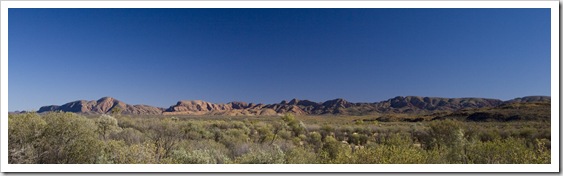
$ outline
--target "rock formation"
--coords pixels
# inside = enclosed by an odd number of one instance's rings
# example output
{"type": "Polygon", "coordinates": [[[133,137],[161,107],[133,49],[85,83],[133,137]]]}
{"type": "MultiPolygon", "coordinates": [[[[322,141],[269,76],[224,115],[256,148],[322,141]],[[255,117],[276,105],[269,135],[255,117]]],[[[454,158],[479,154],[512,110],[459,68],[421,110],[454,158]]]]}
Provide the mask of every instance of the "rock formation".
{"type": "Polygon", "coordinates": [[[162,108],[145,105],[130,105],[110,97],[105,97],[95,101],[91,101],[81,100],[68,103],[60,106],[54,105],[41,107],[38,112],[60,111],[93,114],[112,113],[113,110],[119,109],[124,114],[153,114],[176,115],[226,115],[230,116],[245,115],[250,115],[273,116],[288,113],[299,115],[364,115],[374,113],[385,113],[389,112],[398,113],[421,113],[437,111],[452,111],[471,108],[496,107],[500,105],[508,103],[527,102],[549,102],[551,97],[545,96],[538,96],[518,98],[504,102],[497,99],[475,98],[450,98],[407,96],[405,97],[399,96],[384,101],[372,103],[352,103],[340,98],[321,102],[294,99],[272,104],[257,104],[242,102],[231,102],[224,104],[218,104],[207,102],[201,100],[179,101],[174,105],[167,108],[162,108]]]}

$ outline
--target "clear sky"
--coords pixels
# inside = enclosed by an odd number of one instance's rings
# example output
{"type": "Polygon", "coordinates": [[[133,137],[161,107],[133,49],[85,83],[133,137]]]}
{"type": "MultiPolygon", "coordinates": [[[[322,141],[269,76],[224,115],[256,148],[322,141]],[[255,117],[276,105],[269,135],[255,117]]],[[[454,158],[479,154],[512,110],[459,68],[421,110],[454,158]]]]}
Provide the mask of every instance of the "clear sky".
{"type": "Polygon", "coordinates": [[[9,99],[9,110],[38,110],[42,105],[62,104],[76,100],[95,100],[108,95],[130,104],[144,104],[168,108],[179,100],[203,100],[216,103],[239,101],[259,103],[274,103],[295,98],[320,102],[341,97],[352,102],[377,102],[397,96],[470,97],[496,98],[504,100],[531,95],[550,95],[550,9],[545,9],[9,9],[9,73],[8,77],[9,99]]]}

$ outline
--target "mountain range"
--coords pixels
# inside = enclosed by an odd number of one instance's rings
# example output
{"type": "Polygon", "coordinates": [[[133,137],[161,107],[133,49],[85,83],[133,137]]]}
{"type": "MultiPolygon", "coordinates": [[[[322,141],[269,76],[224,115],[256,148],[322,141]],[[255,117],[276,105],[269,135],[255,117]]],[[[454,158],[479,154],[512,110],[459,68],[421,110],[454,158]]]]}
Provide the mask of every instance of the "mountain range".
{"type": "Polygon", "coordinates": [[[300,115],[367,115],[377,113],[427,113],[443,111],[454,111],[463,109],[497,107],[507,104],[514,103],[545,102],[551,102],[550,96],[530,96],[504,101],[498,99],[476,98],[450,98],[430,97],[408,96],[404,97],[399,96],[383,101],[371,103],[352,103],[340,98],[321,102],[294,99],[272,104],[258,104],[242,102],[231,102],[224,104],[217,104],[199,100],[182,100],[173,105],[168,108],[163,108],[144,105],[130,105],[114,98],[110,97],[104,97],[98,100],[89,101],[83,100],[75,101],[60,105],[42,106],[37,113],[57,111],[92,114],[101,114],[110,113],[118,111],[123,114],[138,114],[153,115],[157,114],[170,115],[225,115],[229,116],[250,115],[271,116],[289,113],[300,115]]]}

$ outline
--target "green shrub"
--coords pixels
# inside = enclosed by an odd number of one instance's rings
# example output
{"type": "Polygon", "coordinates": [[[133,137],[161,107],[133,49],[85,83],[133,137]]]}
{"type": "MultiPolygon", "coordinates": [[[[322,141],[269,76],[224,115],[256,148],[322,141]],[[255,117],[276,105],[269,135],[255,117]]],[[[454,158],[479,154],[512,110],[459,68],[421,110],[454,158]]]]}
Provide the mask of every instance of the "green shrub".
{"type": "Polygon", "coordinates": [[[138,144],[128,145],[122,141],[109,140],[104,143],[102,147],[102,151],[98,157],[96,163],[103,164],[158,164],[155,159],[156,157],[156,153],[154,144],[147,142],[138,144]]]}
{"type": "Polygon", "coordinates": [[[104,114],[94,120],[96,125],[98,126],[97,131],[101,138],[102,139],[106,141],[110,133],[119,129],[118,123],[116,119],[113,117],[109,115],[104,114]]]}
{"type": "Polygon", "coordinates": [[[309,149],[302,147],[295,147],[286,152],[285,157],[286,163],[291,164],[318,164],[318,160],[317,155],[314,150],[309,149]]]}
{"type": "Polygon", "coordinates": [[[226,164],[230,162],[230,158],[226,155],[217,151],[213,150],[205,149],[197,149],[195,150],[188,151],[184,150],[174,150],[172,153],[172,159],[178,163],[185,164],[226,164]]]}
{"type": "Polygon", "coordinates": [[[479,132],[479,137],[480,141],[486,142],[489,141],[493,141],[501,139],[501,137],[498,131],[496,130],[486,130],[480,133],[479,132]]]}
{"type": "Polygon", "coordinates": [[[285,162],[285,155],[283,151],[276,145],[272,145],[274,146],[267,146],[255,147],[251,148],[249,152],[235,159],[237,163],[246,164],[284,164],[285,162]]]}
{"type": "Polygon", "coordinates": [[[326,137],[321,150],[319,153],[320,159],[322,163],[333,163],[331,164],[340,163],[346,163],[347,160],[350,155],[351,150],[348,145],[336,140],[336,139],[330,136],[329,136],[327,137],[326,137]]]}
{"type": "Polygon", "coordinates": [[[111,133],[110,135],[110,139],[115,140],[119,140],[123,141],[128,145],[144,143],[147,140],[145,134],[144,135],[141,131],[131,128],[127,128],[115,133],[111,133]]]}
{"type": "Polygon", "coordinates": [[[468,153],[469,163],[488,164],[499,164],[522,163],[520,164],[539,163],[546,164],[550,163],[550,151],[545,148],[542,142],[537,141],[537,147],[527,147],[525,139],[507,138],[509,139],[496,139],[492,141],[488,141],[484,142],[478,141],[468,147],[468,153]]]}
{"type": "Polygon", "coordinates": [[[452,120],[440,120],[442,121],[437,121],[430,123],[429,128],[428,134],[432,139],[431,143],[426,145],[432,147],[452,147],[461,145],[464,139],[464,131],[461,122],[452,120]]]}
{"type": "Polygon", "coordinates": [[[369,145],[364,148],[360,148],[353,153],[353,160],[350,161],[350,163],[364,164],[416,164],[427,163],[428,157],[423,149],[414,146],[411,138],[407,135],[393,134],[395,135],[390,135],[384,138],[382,144],[376,145],[369,145]]]}
{"type": "Polygon", "coordinates": [[[185,134],[183,134],[181,129],[179,125],[170,119],[164,119],[148,125],[147,134],[153,143],[155,147],[156,152],[156,162],[160,162],[161,159],[169,157],[172,151],[175,149],[176,145],[185,134]]]}
{"type": "Polygon", "coordinates": [[[309,133],[309,136],[307,140],[308,144],[312,146],[315,151],[318,151],[322,146],[322,137],[320,133],[316,132],[313,132],[309,133]]]}
{"type": "Polygon", "coordinates": [[[47,124],[42,137],[40,140],[40,158],[39,163],[94,163],[99,155],[101,150],[100,149],[101,142],[97,139],[96,126],[93,121],[82,116],[71,113],[48,113],[44,118],[47,124]]]}
{"type": "Polygon", "coordinates": [[[357,133],[352,133],[348,138],[348,143],[351,144],[360,145],[360,135],[357,133]]]}
{"type": "Polygon", "coordinates": [[[286,125],[292,133],[294,137],[297,137],[302,134],[305,134],[306,130],[304,123],[303,123],[298,120],[291,114],[287,114],[282,117],[282,119],[286,125]]]}
{"type": "Polygon", "coordinates": [[[8,158],[9,163],[17,163],[28,164],[37,163],[40,157],[36,147],[40,147],[37,142],[43,134],[47,124],[38,114],[34,113],[26,113],[24,114],[19,114],[15,115],[9,114],[8,119],[8,158]]]}

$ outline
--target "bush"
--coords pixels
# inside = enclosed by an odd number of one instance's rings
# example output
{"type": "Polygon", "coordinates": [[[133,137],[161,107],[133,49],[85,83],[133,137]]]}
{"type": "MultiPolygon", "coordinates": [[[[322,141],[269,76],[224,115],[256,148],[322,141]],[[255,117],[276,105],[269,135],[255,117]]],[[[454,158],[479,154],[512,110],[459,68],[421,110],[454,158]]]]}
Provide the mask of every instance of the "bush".
{"type": "Polygon", "coordinates": [[[40,158],[39,163],[59,163],[63,164],[68,163],[95,163],[96,159],[100,153],[101,143],[97,138],[96,127],[95,123],[91,120],[81,116],[71,113],[48,113],[44,118],[47,124],[42,137],[39,143],[39,147],[40,158]]]}
{"type": "Polygon", "coordinates": [[[219,164],[230,163],[232,158],[230,157],[231,151],[224,145],[220,143],[213,140],[207,139],[209,140],[187,140],[181,141],[178,145],[178,149],[174,150],[171,157],[179,163],[197,163],[210,162],[219,164]],[[191,156],[207,156],[211,159],[197,160],[195,159],[191,156]],[[198,152],[191,152],[196,151],[198,152]]]}
{"type": "Polygon", "coordinates": [[[321,150],[319,154],[322,163],[345,163],[347,157],[349,152],[351,151],[347,144],[343,144],[343,143],[330,136],[329,136],[327,137],[326,137],[321,150]]]}
{"type": "Polygon", "coordinates": [[[203,149],[198,149],[189,151],[183,150],[174,150],[172,153],[172,159],[178,163],[185,164],[225,164],[230,162],[230,160],[228,156],[215,150],[203,149]]]}
{"type": "Polygon", "coordinates": [[[179,125],[172,120],[168,119],[164,119],[159,121],[155,123],[149,124],[148,131],[148,135],[155,146],[156,150],[156,162],[160,162],[161,159],[169,157],[171,152],[175,149],[176,145],[184,135],[180,129],[179,125]]]}
{"type": "Polygon", "coordinates": [[[119,140],[123,141],[128,145],[138,144],[143,143],[147,140],[145,136],[141,131],[131,128],[126,128],[116,133],[111,133],[110,135],[110,139],[115,140],[119,140]]]}
{"type": "Polygon", "coordinates": [[[98,126],[97,131],[98,132],[101,138],[101,139],[106,140],[111,132],[118,130],[119,128],[117,120],[113,117],[109,115],[104,114],[95,120],[96,125],[98,126]]]}
{"type": "Polygon", "coordinates": [[[283,151],[276,145],[271,146],[273,147],[266,146],[256,147],[251,148],[249,152],[237,158],[236,161],[237,163],[246,164],[281,164],[285,163],[285,155],[283,151]]]}
{"type": "Polygon", "coordinates": [[[468,155],[469,160],[468,163],[485,164],[501,164],[520,163],[524,164],[535,163],[547,164],[550,163],[550,151],[545,148],[543,143],[537,140],[537,147],[527,147],[524,139],[509,138],[507,139],[496,139],[492,141],[488,141],[484,142],[478,141],[468,147],[468,155]]]}
{"type": "Polygon", "coordinates": [[[47,124],[38,114],[34,113],[27,113],[23,114],[13,115],[11,113],[8,117],[8,158],[9,163],[30,163],[37,163],[40,156],[36,148],[39,147],[37,142],[43,134],[47,124]]]}
{"type": "Polygon", "coordinates": [[[295,147],[286,152],[285,158],[286,156],[286,163],[291,164],[313,164],[318,163],[318,159],[315,151],[302,147],[295,147]]]}
{"type": "Polygon", "coordinates": [[[356,150],[353,154],[353,159],[350,163],[365,164],[369,163],[374,164],[420,164],[427,163],[428,157],[426,153],[422,148],[414,146],[412,140],[409,135],[399,134],[392,134],[382,138],[382,143],[377,145],[368,145],[364,148],[360,148],[356,150]]]}
{"type": "Polygon", "coordinates": [[[156,152],[155,150],[154,144],[148,142],[144,143],[131,145],[128,145],[123,141],[108,140],[103,146],[103,151],[97,159],[97,163],[104,164],[156,164],[155,156],[156,152]]]}
{"type": "Polygon", "coordinates": [[[308,144],[310,144],[316,152],[317,151],[322,147],[322,135],[317,132],[311,132],[310,134],[309,132],[309,136],[307,140],[308,144]]]}
{"type": "Polygon", "coordinates": [[[432,138],[431,143],[425,145],[432,147],[430,148],[436,147],[440,148],[441,147],[451,147],[458,146],[462,144],[464,139],[464,131],[461,122],[452,120],[443,120],[439,121],[435,121],[429,125],[430,129],[429,129],[428,133],[432,138]]]}
{"type": "Polygon", "coordinates": [[[302,134],[305,134],[306,130],[304,123],[303,123],[298,120],[291,114],[286,114],[286,115],[282,117],[282,119],[286,124],[286,125],[292,133],[294,137],[297,137],[302,134]]]}

